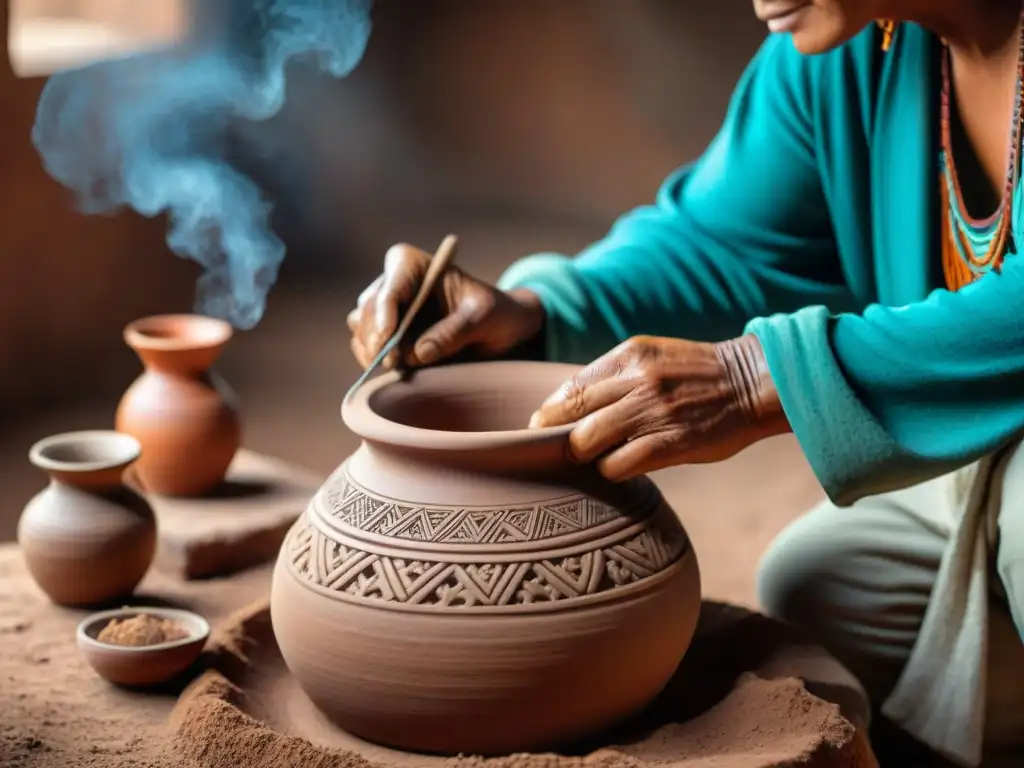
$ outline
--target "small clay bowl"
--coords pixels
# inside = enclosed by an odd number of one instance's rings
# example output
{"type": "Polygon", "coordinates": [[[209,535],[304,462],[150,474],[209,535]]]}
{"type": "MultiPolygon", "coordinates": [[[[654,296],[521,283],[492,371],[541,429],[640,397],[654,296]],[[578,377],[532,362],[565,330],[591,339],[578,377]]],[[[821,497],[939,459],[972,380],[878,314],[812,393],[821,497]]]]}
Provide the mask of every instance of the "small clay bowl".
{"type": "Polygon", "coordinates": [[[76,634],[77,643],[92,668],[102,677],[112,683],[130,687],[146,687],[168,682],[191,666],[198,658],[210,634],[210,627],[207,621],[197,614],[184,610],[157,608],[123,608],[94,614],[79,623],[76,634]],[[98,641],[97,637],[111,620],[132,618],[141,614],[146,614],[177,623],[190,634],[184,638],[156,645],[142,646],[122,646],[98,641]]]}

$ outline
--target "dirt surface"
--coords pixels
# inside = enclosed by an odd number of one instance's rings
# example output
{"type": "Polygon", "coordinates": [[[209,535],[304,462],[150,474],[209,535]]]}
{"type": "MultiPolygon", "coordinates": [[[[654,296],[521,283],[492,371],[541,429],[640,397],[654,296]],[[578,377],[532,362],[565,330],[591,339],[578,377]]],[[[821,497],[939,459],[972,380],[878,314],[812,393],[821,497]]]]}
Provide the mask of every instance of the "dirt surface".
{"type": "MultiPolygon", "coordinates": [[[[166,723],[182,684],[149,694],[118,689],[99,678],[89,667],[75,644],[75,627],[89,612],[58,608],[49,603],[32,582],[15,545],[1,545],[0,554],[0,762],[2,768],[159,768],[188,765],[165,757],[166,723]]],[[[198,612],[212,622],[218,622],[239,606],[260,598],[269,589],[270,571],[266,567],[233,577],[230,581],[178,582],[153,571],[142,584],[135,603],[186,608],[198,612]]]]}
{"type": "Polygon", "coordinates": [[[662,765],[674,768],[768,768],[797,765],[813,768],[866,768],[877,765],[863,737],[836,707],[809,693],[799,681],[789,676],[775,677],[769,668],[779,653],[799,647],[801,640],[788,629],[754,614],[718,603],[706,603],[690,654],[661,698],[641,716],[597,744],[586,745],[563,754],[526,754],[490,759],[463,757],[449,759],[408,754],[369,744],[336,729],[313,708],[284,665],[274,641],[266,603],[257,603],[224,622],[211,645],[216,664],[186,690],[172,716],[176,753],[206,768],[309,766],[326,768],[579,768],[586,765],[607,768],[643,768],[662,765]]]}
{"type": "MultiPolygon", "coordinates": [[[[442,760],[406,759],[371,745],[326,752],[337,733],[322,723],[283,670],[262,605],[269,586],[270,572],[265,567],[223,580],[179,582],[155,572],[143,583],[136,604],[181,606],[201,613],[216,625],[210,646],[190,676],[198,676],[172,718],[184,681],[155,692],[126,691],[107,684],[92,672],[74,644],[74,628],[87,613],[53,607],[33,585],[15,546],[0,546],[0,659],[0,765],[21,768],[80,766],[84,768],[213,768],[245,766],[337,766],[434,768],[442,760]],[[180,737],[172,742],[168,721],[176,725],[180,737]],[[241,745],[257,752],[240,758],[241,745]]],[[[787,764],[795,758],[810,766],[866,766],[851,724],[831,705],[805,691],[791,676],[801,664],[821,665],[822,655],[801,647],[799,639],[772,622],[742,610],[713,605],[702,616],[698,642],[650,722],[634,724],[617,737],[619,746],[587,755],[518,757],[487,763],[496,768],[515,763],[517,768],[595,765],[620,766],[670,765],[691,768],[755,768],[787,764]],[[728,736],[737,733],[747,734],[739,752],[728,736]],[[750,669],[773,680],[743,675],[750,669]],[[713,679],[697,671],[716,669],[713,679]],[[749,643],[750,636],[761,639],[756,648],[749,643]],[[796,649],[797,662],[785,657],[796,649]]],[[[475,768],[477,761],[460,760],[462,768],[475,768]]]]}

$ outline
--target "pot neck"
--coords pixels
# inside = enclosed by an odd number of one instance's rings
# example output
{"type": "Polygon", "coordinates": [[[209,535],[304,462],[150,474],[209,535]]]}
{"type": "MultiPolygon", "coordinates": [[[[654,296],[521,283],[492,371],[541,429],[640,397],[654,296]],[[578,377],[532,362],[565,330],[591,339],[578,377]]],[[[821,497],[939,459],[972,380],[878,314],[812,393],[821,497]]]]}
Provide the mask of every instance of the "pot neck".
{"type": "Polygon", "coordinates": [[[592,464],[579,464],[570,460],[564,446],[553,440],[541,446],[534,445],[527,449],[492,451],[483,450],[463,451],[409,449],[405,447],[364,440],[361,446],[345,465],[351,478],[379,489],[401,489],[404,498],[419,499],[450,495],[452,488],[459,489],[460,505],[486,506],[494,503],[496,486],[503,489],[497,494],[509,501],[518,494],[522,499],[583,494],[622,509],[635,507],[638,494],[650,493],[650,480],[639,479],[617,484],[604,479],[592,464]]]}
{"type": "Polygon", "coordinates": [[[192,348],[160,349],[132,346],[146,370],[187,377],[195,377],[202,376],[211,368],[218,358],[222,350],[222,346],[211,347],[203,346],[192,348]]]}
{"type": "MultiPolygon", "coordinates": [[[[436,445],[423,445],[411,440],[407,442],[363,438],[364,449],[378,459],[389,463],[404,464],[414,463],[426,467],[435,466],[448,471],[519,477],[527,476],[564,478],[569,474],[578,473],[583,469],[569,458],[567,435],[532,435],[524,432],[520,439],[505,437],[488,446],[483,435],[478,435],[466,445],[460,445],[461,434],[445,435],[435,441],[436,445]]],[[[418,441],[430,443],[429,439],[418,441]]]]}
{"type": "Polygon", "coordinates": [[[59,470],[53,469],[46,470],[51,483],[60,486],[69,486],[79,490],[97,494],[111,493],[120,489],[124,484],[124,474],[129,464],[96,470],[92,469],[85,470],[63,469],[59,470]]]}

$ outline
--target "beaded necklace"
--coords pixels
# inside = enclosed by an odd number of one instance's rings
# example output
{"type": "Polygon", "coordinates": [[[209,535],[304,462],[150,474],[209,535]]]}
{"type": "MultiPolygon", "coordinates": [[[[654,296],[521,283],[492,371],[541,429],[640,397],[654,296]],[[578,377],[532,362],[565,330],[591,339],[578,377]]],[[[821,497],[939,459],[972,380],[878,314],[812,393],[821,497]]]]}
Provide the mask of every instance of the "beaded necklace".
{"type": "Polygon", "coordinates": [[[998,272],[1011,246],[1014,194],[1020,175],[1019,162],[1024,114],[1022,107],[1022,91],[1024,87],[1024,10],[1022,20],[1019,46],[1017,86],[1012,120],[1006,181],[999,206],[991,216],[980,220],[969,216],[964,202],[952,150],[951,129],[951,65],[949,48],[944,44],[942,53],[941,142],[940,166],[942,172],[941,195],[943,217],[942,260],[944,277],[948,290],[955,291],[991,271],[998,272]]]}

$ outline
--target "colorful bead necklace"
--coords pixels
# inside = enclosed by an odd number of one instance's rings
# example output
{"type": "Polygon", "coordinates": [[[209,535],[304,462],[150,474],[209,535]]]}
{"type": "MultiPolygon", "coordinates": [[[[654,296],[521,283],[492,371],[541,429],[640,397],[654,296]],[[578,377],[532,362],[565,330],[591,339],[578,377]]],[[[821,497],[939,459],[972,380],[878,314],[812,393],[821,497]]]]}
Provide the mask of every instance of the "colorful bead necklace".
{"type": "Polygon", "coordinates": [[[968,214],[963,198],[952,150],[951,129],[951,66],[949,46],[943,46],[942,63],[941,126],[941,150],[940,163],[942,172],[941,195],[945,223],[942,241],[942,264],[946,284],[949,289],[955,291],[990,271],[998,272],[1010,248],[1014,195],[1020,175],[1019,163],[1024,113],[1022,106],[1022,91],[1024,87],[1024,12],[1023,10],[1019,48],[1017,86],[1011,128],[1008,169],[1000,203],[994,214],[984,219],[975,219],[968,214]]]}

